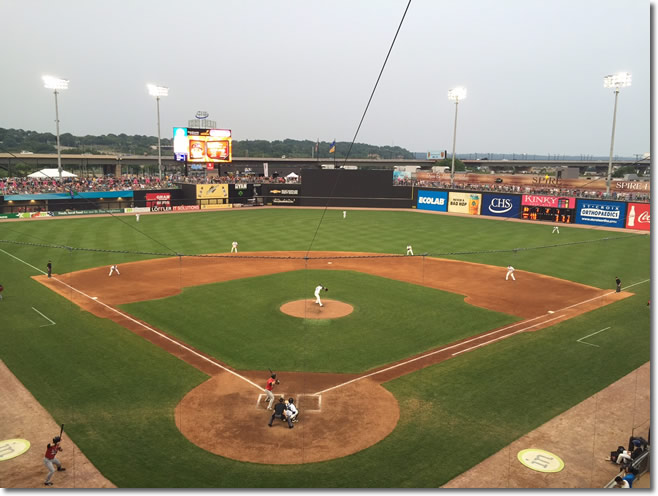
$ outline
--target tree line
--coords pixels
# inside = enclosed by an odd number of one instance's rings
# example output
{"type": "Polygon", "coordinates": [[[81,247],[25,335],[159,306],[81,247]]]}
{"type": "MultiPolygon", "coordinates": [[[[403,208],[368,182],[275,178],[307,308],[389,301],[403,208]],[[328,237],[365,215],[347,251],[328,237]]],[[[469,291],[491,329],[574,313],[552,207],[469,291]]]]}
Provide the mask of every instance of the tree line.
{"type": "MultiPolygon", "coordinates": [[[[414,153],[398,146],[379,146],[360,143],[356,143],[350,148],[351,142],[336,142],[336,153],[329,153],[331,142],[321,141],[284,139],[271,141],[263,140],[233,140],[233,155],[237,157],[275,157],[298,158],[318,157],[323,160],[344,159],[349,151],[350,158],[377,159],[415,159],[414,153]]],[[[141,135],[116,134],[76,136],[69,133],[60,134],[61,154],[114,154],[137,155],[157,155],[157,137],[141,135]]],[[[41,133],[29,130],[0,128],[0,151],[14,153],[28,152],[49,154],[57,152],[55,133],[41,133]]],[[[172,139],[162,138],[161,145],[164,154],[171,153],[172,139]]]]}

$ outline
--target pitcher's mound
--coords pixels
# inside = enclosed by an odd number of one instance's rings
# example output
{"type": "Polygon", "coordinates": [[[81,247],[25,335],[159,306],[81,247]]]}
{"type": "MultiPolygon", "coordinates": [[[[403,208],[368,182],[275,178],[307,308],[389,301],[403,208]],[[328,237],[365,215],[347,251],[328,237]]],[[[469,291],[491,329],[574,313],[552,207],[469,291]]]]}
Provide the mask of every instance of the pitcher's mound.
{"type": "Polygon", "coordinates": [[[315,299],[307,299],[289,302],[281,306],[280,309],[285,314],[300,318],[311,319],[327,319],[344,317],[352,313],[354,309],[349,304],[335,300],[327,299],[323,299],[323,306],[321,307],[315,303],[315,299]]]}

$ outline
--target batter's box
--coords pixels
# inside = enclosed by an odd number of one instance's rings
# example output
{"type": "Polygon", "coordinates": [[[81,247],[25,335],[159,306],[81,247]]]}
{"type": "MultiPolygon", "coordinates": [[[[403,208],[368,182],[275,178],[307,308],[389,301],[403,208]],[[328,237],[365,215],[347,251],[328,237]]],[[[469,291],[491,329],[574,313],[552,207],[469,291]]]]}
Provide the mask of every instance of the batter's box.
{"type": "MultiPolygon", "coordinates": [[[[321,395],[305,394],[299,394],[296,398],[292,396],[295,400],[296,405],[305,412],[317,412],[321,411],[321,395]]],[[[263,393],[258,395],[256,408],[265,409],[269,406],[266,401],[267,395],[263,393]]],[[[290,396],[280,392],[275,393],[275,402],[278,402],[278,397],[283,396],[287,402],[290,396]]]]}

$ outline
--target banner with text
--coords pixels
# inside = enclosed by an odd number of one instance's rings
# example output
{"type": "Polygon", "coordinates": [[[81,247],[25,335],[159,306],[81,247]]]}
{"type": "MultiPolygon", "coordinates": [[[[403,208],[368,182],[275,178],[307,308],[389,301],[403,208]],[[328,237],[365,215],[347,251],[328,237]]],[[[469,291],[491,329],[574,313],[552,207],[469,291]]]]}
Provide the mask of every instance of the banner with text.
{"type": "Polygon", "coordinates": [[[161,193],[146,193],[146,204],[149,209],[153,211],[164,211],[171,210],[171,192],[163,192],[161,193]]]}
{"type": "Polygon", "coordinates": [[[541,206],[553,208],[564,208],[571,209],[576,208],[576,197],[563,197],[539,195],[522,195],[522,205],[535,206],[541,206]]]}
{"type": "Polygon", "coordinates": [[[481,211],[482,215],[494,216],[510,218],[518,218],[521,210],[521,197],[513,195],[495,194],[485,193],[482,200],[481,211]]]}
{"type": "Polygon", "coordinates": [[[650,231],[650,204],[644,203],[629,203],[627,207],[628,213],[626,220],[626,228],[650,231]]]}
{"type": "Polygon", "coordinates": [[[480,213],[481,199],[481,194],[457,192],[449,192],[448,212],[461,213],[466,213],[472,215],[477,215],[480,213]]]}
{"type": "Polygon", "coordinates": [[[418,193],[417,204],[417,208],[423,210],[427,210],[447,212],[448,193],[444,191],[419,190],[418,193]]]}
{"type": "Polygon", "coordinates": [[[579,199],[576,214],[576,223],[600,226],[625,228],[626,216],[626,204],[621,202],[601,201],[595,200],[579,199]]]}

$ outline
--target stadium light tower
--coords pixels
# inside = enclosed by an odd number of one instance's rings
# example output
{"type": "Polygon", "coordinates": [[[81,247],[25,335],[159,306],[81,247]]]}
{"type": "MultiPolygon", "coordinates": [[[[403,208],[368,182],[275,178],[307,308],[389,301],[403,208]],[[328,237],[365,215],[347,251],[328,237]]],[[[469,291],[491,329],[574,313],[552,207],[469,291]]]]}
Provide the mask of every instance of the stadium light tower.
{"type": "Polygon", "coordinates": [[[610,195],[611,175],[614,143],[616,119],[617,105],[619,92],[621,87],[630,86],[631,84],[631,73],[620,72],[612,75],[608,75],[604,77],[604,88],[614,88],[615,96],[612,131],[608,170],[606,185],[606,195],[610,195]]]}
{"type": "Polygon", "coordinates": [[[451,186],[454,186],[455,159],[456,141],[457,120],[458,112],[458,107],[459,101],[465,99],[467,94],[466,88],[462,87],[457,87],[449,90],[448,95],[448,99],[455,102],[455,118],[454,125],[453,144],[452,155],[451,178],[451,186]]]}
{"type": "Polygon", "coordinates": [[[162,172],[161,149],[160,121],[160,111],[159,107],[160,97],[164,96],[168,96],[168,87],[165,87],[152,84],[146,84],[150,95],[156,97],[157,115],[158,141],[158,159],[159,177],[162,181],[162,172]]]}
{"type": "Polygon", "coordinates": [[[45,88],[49,89],[53,89],[55,98],[56,121],[56,136],[57,158],[59,180],[61,183],[62,177],[61,152],[59,127],[58,104],[58,90],[68,89],[69,81],[51,76],[42,76],[45,88]]]}

